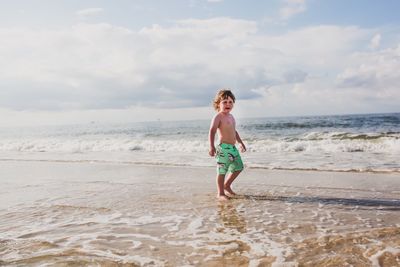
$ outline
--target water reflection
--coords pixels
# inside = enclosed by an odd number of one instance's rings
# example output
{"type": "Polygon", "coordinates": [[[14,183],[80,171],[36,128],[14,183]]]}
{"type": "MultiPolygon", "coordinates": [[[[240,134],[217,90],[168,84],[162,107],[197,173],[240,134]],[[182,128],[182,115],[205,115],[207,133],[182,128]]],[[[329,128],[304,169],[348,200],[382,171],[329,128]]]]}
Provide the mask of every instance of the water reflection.
{"type": "Polygon", "coordinates": [[[245,218],[238,212],[236,207],[234,203],[230,202],[225,202],[227,203],[219,203],[218,208],[218,213],[220,220],[225,228],[238,231],[240,233],[246,233],[247,231],[247,224],[245,218]]]}

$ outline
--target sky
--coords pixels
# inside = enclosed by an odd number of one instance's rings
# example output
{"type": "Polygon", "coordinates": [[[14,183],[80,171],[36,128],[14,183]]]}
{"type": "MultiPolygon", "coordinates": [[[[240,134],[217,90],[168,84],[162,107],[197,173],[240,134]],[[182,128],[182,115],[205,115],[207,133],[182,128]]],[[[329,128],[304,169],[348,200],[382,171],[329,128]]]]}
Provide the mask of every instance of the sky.
{"type": "Polygon", "coordinates": [[[238,98],[233,113],[237,117],[261,117],[400,112],[400,18],[397,14],[400,9],[400,0],[374,0],[271,0],[267,1],[233,0],[135,0],[102,1],[98,0],[0,0],[0,126],[12,126],[106,122],[120,123],[137,121],[210,119],[214,113],[211,103],[217,91],[222,88],[230,88],[238,98]]]}

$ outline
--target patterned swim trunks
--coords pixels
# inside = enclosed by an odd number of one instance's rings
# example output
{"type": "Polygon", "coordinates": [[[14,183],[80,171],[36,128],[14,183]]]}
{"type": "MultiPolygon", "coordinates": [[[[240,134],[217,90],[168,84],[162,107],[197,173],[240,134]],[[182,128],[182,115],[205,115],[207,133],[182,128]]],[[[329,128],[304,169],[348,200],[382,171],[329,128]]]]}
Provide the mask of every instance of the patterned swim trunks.
{"type": "Polygon", "coordinates": [[[216,154],[217,166],[217,173],[222,175],[228,173],[228,172],[232,173],[236,171],[239,171],[243,169],[243,163],[240,156],[239,152],[235,146],[231,144],[221,143],[217,148],[216,154]]]}

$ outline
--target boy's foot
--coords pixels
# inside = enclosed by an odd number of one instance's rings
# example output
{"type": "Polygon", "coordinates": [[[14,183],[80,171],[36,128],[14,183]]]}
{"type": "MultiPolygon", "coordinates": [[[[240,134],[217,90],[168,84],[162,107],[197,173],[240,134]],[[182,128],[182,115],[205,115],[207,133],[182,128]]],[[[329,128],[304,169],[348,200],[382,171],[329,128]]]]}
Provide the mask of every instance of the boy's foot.
{"type": "Polygon", "coordinates": [[[234,196],[237,194],[229,187],[225,187],[224,190],[230,195],[234,196]]]}
{"type": "Polygon", "coordinates": [[[228,201],[230,198],[228,196],[224,195],[217,195],[217,199],[221,201],[228,201]]]}

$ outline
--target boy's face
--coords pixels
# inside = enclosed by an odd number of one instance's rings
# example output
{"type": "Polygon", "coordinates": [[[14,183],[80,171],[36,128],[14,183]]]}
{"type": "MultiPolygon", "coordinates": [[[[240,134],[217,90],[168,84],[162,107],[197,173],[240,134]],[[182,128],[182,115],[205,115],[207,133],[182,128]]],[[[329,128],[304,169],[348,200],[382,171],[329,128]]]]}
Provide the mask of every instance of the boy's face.
{"type": "Polygon", "coordinates": [[[231,97],[227,97],[229,98],[224,99],[223,98],[219,104],[219,112],[228,113],[233,109],[234,103],[233,99],[231,97]]]}

